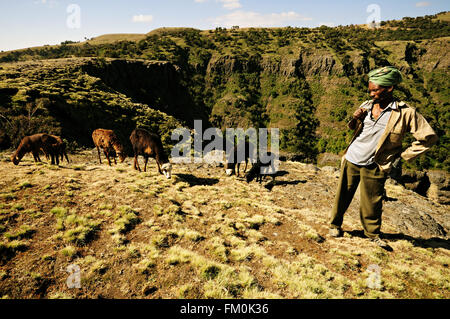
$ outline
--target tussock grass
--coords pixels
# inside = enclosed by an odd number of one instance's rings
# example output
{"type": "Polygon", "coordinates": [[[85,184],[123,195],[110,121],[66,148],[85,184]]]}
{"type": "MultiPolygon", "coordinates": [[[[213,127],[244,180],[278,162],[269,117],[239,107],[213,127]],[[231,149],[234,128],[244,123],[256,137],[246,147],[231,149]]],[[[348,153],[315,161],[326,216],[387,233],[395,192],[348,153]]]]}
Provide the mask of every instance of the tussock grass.
{"type": "Polygon", "coordinates": [[[90,239],[93,234],[98,228],[100,222],[91,222],[87,225],[82,225],[75,227],[77,228],[70,229],[66,231],[63,238],[68,242],[71,242],[81,246],[81,245],[85,245],[90,239]]]}
{"type": "Polygon", "coordinates": [[[4,234],[5,237],[10,240],[15,240],[31,238],[34,233],[36,232],[35,229],[34,229],[27,225],[21,225],[19,229],[15,232],[8,232],[4,234]]]}
{"type": "Polygon", "coordinates": [[[435,259],[435,261],[439,263],[445,267],[449,267],[450,263],[450,256],[448,255],[444,255],[446,256],[437,256],[435,259]]]}
{"type": "Polygon", "coordinates": [[[41,259],[43,261],[54,261],[56,258],[52,255],[46,254],[42,256],[41,259]]]}
{"type": "Polygon", "coordinates": [[[265,249],[255,244],[251,244],[253,245],[231,249],[230,254],[230,259],[237,262],[245,261],[249,261],[255,258],[259,259],[267,255],[265,249]]]}
{"type": "Polygon", "coordinates": [[[188,297],[189,295],[193,289],[194,286],[191,284],[185,284],[180,286],[175,289],[176,291],[176,296],[181,299],[189,298],[188,297]]]}
{"type": "Polygon", "coordinates": [[[64,292],[52,292],[47,296],[49,300],[50,299],[73,299],[73,297],[71,295],[64,292]]]}
{"type": "Polygon", "coordinates": [[[305,233],[305,237],[308,239],[312,240],[319,243],[323,242],[325,239],[313,229],[311,229],[305,233]]]}
{"type": "Polygon", "coordinates": [[[203,289],[205,298],[227,298],[238,297],[244,295],[255,295],[258,291],[256,282],[254,278],[250,273],[248,269],[241,267],[237,271],[232,267],[212,261],[192,251],[182,248],[178,246],[174,246],[169,249],[167,253],[166,262],[173,266],[186,263],[192,265],[197,272],[200,278],[204,281],[203,289]]]}
{"type": "Polygon", "coordinates": [[[13,200],[17,199],[17,195],[16,195],[13,193],[2,193],[1,195],[0,193],[0,198],[7,201],[13,200]]]}
{"type": "Polygon", "coordinates": [[[119,206],[118,211],[114,217],[115,221],[114,222],[115,226],[109,232],[113,235],[117,235],[124,234],[131,230],[131,229],[142,220],[138,217],[139,213],[128,206],[119,206]]]}
{"type": "Polygon", "coordinates": [[[78,253],[77,248],[76,248],[73,246],[67,246],[60,250],[60,252],[61,254],[67,257],[73,258],[71,257],[73,257],[78,253]]]}
{"type": "Polygon", "coordinates": [[[229,246],[229,244],[226,244],[224,240],[220,237],[217,237],[217,236],[210,239],[207,244],[207,248],[210,253],[221,262],[226,262],[228,261],[229,249],[225,246],[229,246]]]}
{"type": "Polygon", "coordinates": [[[248,268],[244,267],[239,267],[238,269],[234,269],[231,267],[224,266],[221,270],[212,280],[208,280],[204,285],[204,298],[239,298],[249,293],[253,293],[260,291],[260,287],[255,279],[251,274],[248,268]]]}
{"type": "Polygon", "coordinates": [[[85,245],[90,241],[91,241],[94,235],[100,228],[101,221],[93,219],[91,215],[84,216],[75,214],[76,213],[69,214],[69,212],[66,208],[62,207],[53,207],[50,212],[56,217],[56,224],[55,229],[61,231],[65,231],[63,235],[58,237],[69,243],[73,243],[79,246],[85,245]]]}
{"type": "Polygon", "coordinates": [[[294,298],[328,298],[332,296],[336,296],[336,291],[337,285],[333,284],[333,279],[336,275],[329,275],[329,270],[323,266],[314,262],[310,263],[309,260],[305,263],[304,261],[289,263],[281,261],[275,263],[269,270],[272,282],[278,287],[288,289],[294,298]]]}
{"type": "Polygon", "coordinates": [[[9,242],[0,242],[0,260],[2,261],[6,261],[12,258],[17,252],[26,250],[29,246],[29,243],[21,240],[13,240],[9,242]]]}
{"type": "Polygon", "coordinates": [[[32,184],[28,181],[24,181],[18,185],[17,188],[20,190],[33,187],[34,185],[32,184]]]}
{"type": "Polygon", "coordinates": [[[30,272],[29,274],[32,279],[38,281],[40,281],[42,279],[42,275],[40,273],[34,272],[30,272]]]}
{"type": "Polygon", "coordinates": [[[10,208],[17,211],[22,211],[24,210],[24,206],[20,203],[17,203],[15,204],[10,208]]]}
{"type": "Polygon", "coordinates": [[[103,203],[102,203],[98,205],[98,209],[103,210],[112,210],[114,207],[114,205],[110,203],[105,203],[107,202],[103,203]]]}
{"type": "Polygon", "coordinates": [[[96,260],[91,266],[89,270],[92,274],[96,275],[98,274],[102,275],[103,274],[109,269],[109,264],[102,260],[96,260]]]}
{"type": "Polygon", "coordinates": [[[204,240],[205,238],[203,235],[198,232],[194,230],[183,228],[179,228],[181,229],[171,229],[167,231],[167,234],[170,235],[182,238],[185,238],[189,240],[194,242],[198,242],[204,240]]]}
{"type": "Polygon", "coordinates": [[[140,273],[144,274],[148,274],[151,270],[151,269],[155,267],[156,263],[157,262],[153,259],[147,258],[143,258],[139,263],[134,265],[134,268],[140,273]]]}
{"type": "Polygon", "coordinates": [[[55,207],[51,209],[50,213],[54,215],[58,218],[62,218],[66,216],[68,211],[66,208],[62,207],[55,207]]]}
{"type": "Polygon", "coordinates": [[[247,223],[249,228],[258,230],[265,222],[265,217],[261,215],[257,214],[255,215],[251,216],[253,217],[246,218],[243,220],[246,224],[247,223]]]}
{"type": "Polygon", "coordinates": [[[167,253],[166,262],[171,265],[176,265],[182,263],[188,263],[190,262],[198,255],[193,252],[189,251],[178,246],[175,246],[170,248],[170,249],[167,253]]]}
{"type": "Polygon", "coordinates": [[[82,164],[78,164],[76,165],[72,165],[72,167],[75,171],[79,171],[86,170],[86,165],[82,164]]]}
{"type": "Polygon", "coordinates": [[[29,208],[31,209],[27,209],[23,211],[23,213],[28,215],[33,218],[38,218],[42,216],[43,215],[42,212],[38,211],[34,210],[36,209],[29,208]]]}

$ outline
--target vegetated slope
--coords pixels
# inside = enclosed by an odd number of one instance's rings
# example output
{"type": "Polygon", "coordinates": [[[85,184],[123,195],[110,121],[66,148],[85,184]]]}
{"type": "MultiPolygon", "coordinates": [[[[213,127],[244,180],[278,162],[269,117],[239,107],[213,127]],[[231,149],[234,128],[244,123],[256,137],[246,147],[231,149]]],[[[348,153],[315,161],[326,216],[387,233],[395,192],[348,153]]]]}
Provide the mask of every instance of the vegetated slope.
{"type": "MultiPolygon", "coordinates": [[[[80,71],[98,79],[104,90],[118,91],[132,100],[167,113],[186,125],[193,126],[192,118],[203,118],[208,125],[219,127],[278,127],[281,131],[281,148],[285,151],[297,153],[299,159],[315,162],[319,153],[338,153],[344,149],[352,134],[346,128],[347,119],[361,102],[367,99],[367,74],[370,69],[386,65],[396,65],[403,73],[406,79],[399,87],[396,95],[418,109],[430,122],[440,137],[438,144],[428,153],[415,161],[411,167],[449,169],[447,152],[449,141],[448,133],[449,121],[448,39],[450,27],[444,13],[439,15],[383,22],[381,28],[373,29],[357,26],[322,27],[318,28],[256,28],[229,30],[221,28],[205,31],[188,28],[163,28],[152,31],[140,40],[118,41],[99,43],[92,40],[81,43],[65,43],[56,47],[45,47],[1,53],[0,61],[13,64],[21,60],[80,57],[134,59],[166,61],[176,70],[175,88],[168,84],[160,91],[148,77],[155,79],[160,75],[157,70],[154,77],[135,63],[115,62],[108,60],[93,63],[97,72],[87,72],[85,67],[80,71]]],[[[15,71],[12,75],[5,71],[8,67],[3,65],[1,85],[10,97],[2,106],[10,111],[16,109],[15,115],[24,114],[26,103],[36,104],[36,98],[27,93],[19,99],[14,93],[18,84],[10,81],[13,76],[17,81],[26,83],[28,75],[15,71]]],[[[72,87],[71,76],[68,73],[66,87],[72,87]]],[[[10,140],[17,140],[17,135],[6,134],[10,140]]]]}
{"type": "Polygon", "coordinates": [[[446,235],[450,228],[447,208],[391,182],[387,184],[388,201],[384,201],[383,230],[393,251],[383,250],[363,237],[359,217],[359,199],[358,194],[344,219],[345,236],[341,238],[328,238],[327,217],[331,208],[338,180],[338,172],[332,167],[318,168],[314,165],[295,162],[281,162],[280,175],[269,192],[267,182],[247,184],[243,178],[226,177],[222,168],[199,164],[174,165],[172,180],[158,174],[155,162],[151,161],[147,173],[132,170],[132,157],[117,166],[98,165],[96,150],[92,149],[69,157],[73,162],[59,166],[34,163],[30,154],[17,167],[9,161],[9,153],[0,153],[0,264],[0,297],[9,298],[449,298],[450,278],[450,244],[446,235]],[[73,270],[78,266],[80,270],[80,288],[72,288],[73,270]]]}
{"type": "MultiPolygon", "coordinates": [[[[123,144],[129,147],[129,137],[131,132],[137,125],[161,135],[164,142],[169,144],[172,130],[183,125],[183,124],[167,113],[172,113],[180,118],[185,117],[183,111],[186,104],[183,96],[176,83],[177,72],[171,64],[166,62],[129,60],[101,60],[89,58],[73,58],[67,59],[32,61],[3,65],[0,75],[4,87],[0,89],[2,102],[0,106],[3,128],[0,143],[4,145],[17,145],[23,136],[40,131],[58,134],[67,139],[72,147],[91,145],[91,135],[93,130],[101,127],[115,129],[123,144]],[[134,77],[139,71],[148,73],[143,75],[147,90],[158,91],[158,96],[149,95],[147,104],[139,103],[139,98],[134,100],[127,96],[127,89],[133,89],[134,77]],[[161,102],[163,112],[149,106],[156,99],[161,102]],[[173,97],[172,92],[177,90],[179,94],[173,97]],[[120,80],[116,81],[119,73],[120,80]]],[[[144,95],[146,91],[142,90],[138,93],[144,95]]]]}

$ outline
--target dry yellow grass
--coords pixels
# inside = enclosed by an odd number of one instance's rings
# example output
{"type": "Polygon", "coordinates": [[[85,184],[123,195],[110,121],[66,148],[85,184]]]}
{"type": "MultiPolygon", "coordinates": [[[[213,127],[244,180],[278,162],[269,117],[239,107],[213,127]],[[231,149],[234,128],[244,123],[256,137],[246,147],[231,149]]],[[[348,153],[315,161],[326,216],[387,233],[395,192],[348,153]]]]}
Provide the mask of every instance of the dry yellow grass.
{"type": "Polygon", "coordinates": [[[280,168],[289,173],[280,177],[271,191],[256,183],[247,184],[243,179],[225,176],[223,169],[194,165],[174,165],[173,177],[170,181],[157,173],[155,162],[151,160],[147,173],[140,173],[132,169],[132,158],[112,167],[98,164],[95,152],[87,151],[71,156],[73,163],[56,166],[44,164],[36,165],[28,155],[18,166],[13,166],[7,153],[0,153],[0,250],[0,297],[95,298],[99,295],[110,298],[448,298],[450,286],[450,257],[448,239],[420,237],[399,233],[389,221],[398,210],[397,205],[426,207],[438,216],[446,213],[446,207],[431,203],[417,195],[397,187],[388,188],[389,196],[399,200],[385,203],[385,223],[382,228],[390,234],[389,242],[394,251],[389,252],[375,246],[360,235],[357,195],[344,220],[345,237],[327,238],[327,215],[331,207],[337,182],[335,175],[301,163],[283,162],[280,168]],[[81,288],[76,291],[69,289],[66,284],[68,273],[56,269],[65,269],[73,263],[81,268],[81,288]],[[43,288],[23,278],[41,278],[36,283],[52,277],[51,285],[43,288]],[[379,269],[379,285],[370,287],[373,264],[379,269]],[[290,183],[306,179],[307,183],[290,183]]]}

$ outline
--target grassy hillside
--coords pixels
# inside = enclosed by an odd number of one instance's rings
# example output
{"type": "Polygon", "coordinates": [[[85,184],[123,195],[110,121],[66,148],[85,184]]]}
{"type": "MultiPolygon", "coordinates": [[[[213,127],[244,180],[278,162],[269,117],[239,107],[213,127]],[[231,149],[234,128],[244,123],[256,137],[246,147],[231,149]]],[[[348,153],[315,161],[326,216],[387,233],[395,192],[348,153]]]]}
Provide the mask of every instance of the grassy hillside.
{"type": "Polygon", "coordinates": [[[388,183],[387,195],[390,199],[384,203],[383,231],[393,251],[383,250],[363,237],[359,217],[359,198],[357,194],[344,220],[345,235],[341,238],[329,238],[326,220],[334,198],[338,172],[329,167],[320,169],[312,165],[295,162],[281,162],[280,175],[270,190],[255,182],[248,184],[241,178],[225,176],[224,169],[196,164],[174,165],[172,180],[168,180],[157,173],[155,161],[150,161],[147,173],[134,171],[131,158],[116,166],[99,165],[95,148],[70,156],[72,163],[58,166],[34,163],[30,154],[16,167],[9,160],[9,153],[0,153],[0,212],[0,297],[5,298],[449,298],[450,281],[449,262],[449,243],[444,234],[449,231],[448,209],[400,186],[388,183]],[[80,289],[67,287],[69,265],[80,266],[80,289]],[[379,270],[376,278],[370,271],[375,268],[379,270]]]}
{"type": "MultiPolygon", "coordinates": [[[[9,114],[26,116],[26,104],[37,105],[45,94],[39,89],[31,93],[23,89],[30,79],[20,61],[40,60],[53,61],[70,58],[137,59],[169,62],[176,71],[174,88],[166,84],[162,90],[151,87],[146,81],[148,73],[132,64],[115,69],[110,63],[99,62],[95,73],[80,68],[76,74],[85,73],[102,86],[96,90],[99,96],[116,90],[132,101],[166,113],[186,125],[192,126],[194,118],[203,118],[207,124],[219,127],[279,127],[282,134],[281,146],[284,151],[296,153],[305,160],[316,161],[318,153],[337,153],[343,150],[351,137],[345,123],[356,107],[367,98],[367,74],[370,69],[386,65],[396,65],[403,73],[406,79],[398,88],[397,95],[424,114],[440,137],[438,144],[426,155],[415,161],[410,167],[421,169],[434,168],[449,170],[450,165],[447,154],[449,143],[449,82],[448,78],[450,25],[446,18],[447,12],[438,15],[383,22],[381,28],[375,29],[357,26],[322,27],[318,28],[254,28],[231,30],[221,28],[203,31],[190,28],[161,28],[144,35],[107,35],[79,43],[64,43],[60,45],[0,53],[0,89],[5,92],[2,113],[10,122],[9,114]]],[[[18,134],[5,133],[6,119],[1,119],[4,147],[15,145],[18,134]]],[[[65,89],[82,90],[70,73],[66,75],[65,89]]],[[[44,76],[45,85],[53,86],[61,77],[48,78],[44,76]]],[[[114,120],[109,120],[109,126],[115,127],[114,120]]],[[[48,118],[60,122],[59,116],[48,118]]],[[[34,81],[39,83],[41,76],[37,76],[34,81]]],[[[32,73],[41,73],[38,67],[32,73]]],[[[66,94],[66,99],[73,99],[66,94]]]]}
{"type": "MultiPolygon", "coordinates": [[[[165,144],[173,143],[170,138],[172,129],[184,125],[173,117],[155,109],[146,104],[138,103],[123,93],[119,86],[116,90],[107,85],[103,80],[89,74],[97,74],[99,69],[105,72],[105,81],[109,79],[108,67],[120,69],[122,61],[110,61],[86,58],[73,58],[71,59],[45,60],[3,64],[0,74],[3,85],[0,89],[1,97],[0,110],[2,121],[2,134],[0,134],[0,144],[7,145],[18,145],[22,137],[37,132],[47,132],[60,135],[68,141],[71,149],[75,149],[81,146],[92,145],[91,134],[95,128],[114,128],[123,144],[129,148],[129,137],[132,130],[138,126],[160,134],[165,144]]],[[[173,70],[172,66],[162,62],[127,61],[127,66],[134,64],[140,68],[152,70],[153,78],[156,82],[169,75],[173,70]]]]}

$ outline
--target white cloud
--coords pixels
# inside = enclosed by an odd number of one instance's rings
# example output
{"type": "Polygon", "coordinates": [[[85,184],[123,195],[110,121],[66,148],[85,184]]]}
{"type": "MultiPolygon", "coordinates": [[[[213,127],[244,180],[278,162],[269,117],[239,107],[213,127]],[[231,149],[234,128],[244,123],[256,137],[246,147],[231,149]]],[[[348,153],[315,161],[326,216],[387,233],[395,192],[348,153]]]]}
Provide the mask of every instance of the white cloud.
{"type": "Polygon", "coordinates": [[[240,0],[217,0],[221,3],[223,3],[223,7],[227,9],[233,10],[234,9],[241,8],[242,6],[240,2],[240,0]]]}
{"type": "Polygon", "coordinates": [[[144,15],[140,14],[142,15],[134,15],[132,19],[132,21],[136,23],[145,22],[149,22],[153,21],[153,16],[151,15],[144,15]]]}
{"type": "MultiPolygon", "coordinates": [[[[221,3],[223,8],[231,10],[240,8],[242,7],[242,3],[241,5],[240,0],[215,0],[216,2],[221,3]]],[[[194,0],[194,2],[199,3],[204,3],[210,1],[208,0],[194,0]]]]}
{"type": "Polygon", "coordinates": [[[244,11],[235,11],[231,13],[211,19],[211,21],[215,26],[230,27],[236,25],[242,27],[279,27],[283,26],[294,25],[303,21],[309,21],[313,19],[302,15],[292,11],[288,12],[265,14],[261,14],[256,12],[244,11]]]}
{"type": "Polygon", "coordinates": [[[426,7],[431,5],[431,3],[429,2],[418,2],[414,5],[417,7],[426,7]]]}
{"type": "Polygon", "coordinates": [[[43,4],[42,5],[50,6],[48,7],[52,8],[59,4],[57,0],[36,0],[32,2],[37,5],[43,4]]]}

